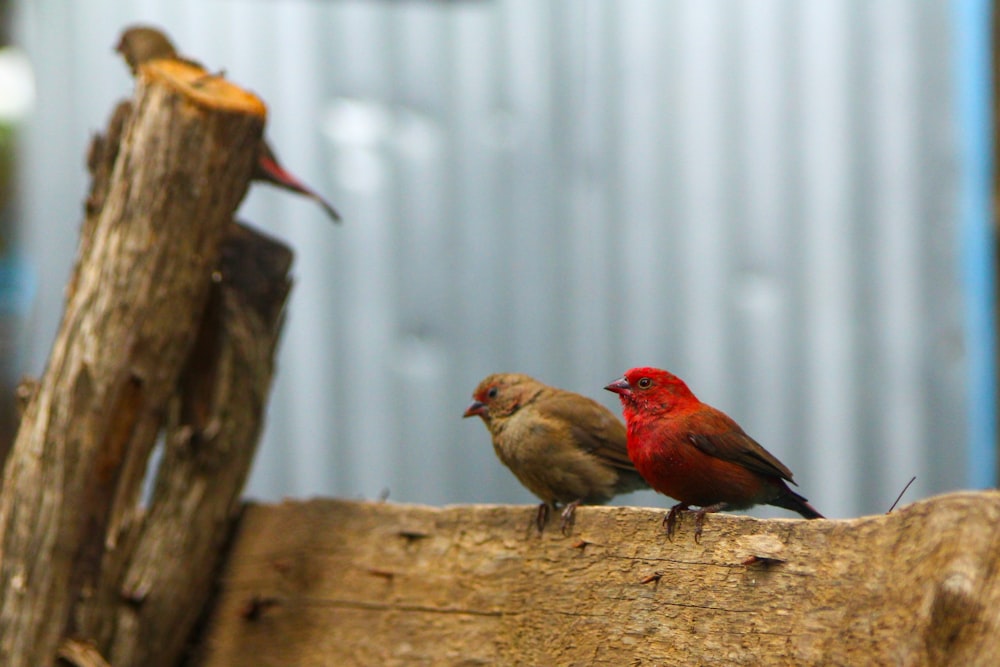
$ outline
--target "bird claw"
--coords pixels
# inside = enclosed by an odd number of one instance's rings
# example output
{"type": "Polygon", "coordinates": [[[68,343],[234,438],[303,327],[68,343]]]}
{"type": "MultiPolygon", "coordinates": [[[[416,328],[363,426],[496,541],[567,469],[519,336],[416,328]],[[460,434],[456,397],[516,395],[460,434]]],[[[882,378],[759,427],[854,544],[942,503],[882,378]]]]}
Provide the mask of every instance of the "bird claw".
{"type": "Polygon", "coordinates": [[[677,516],[680,511],[684,511],[688,509],[688,505],[684,503],[678,503],[670,508],[663,520],[663,526],[665,529],[669,540],[673,542],[673,535],[676,529],[677,516]]]}
{"type": "Polygon", "coordinates": [[[547,503],[540,503],[537,509],[535,519],[535,525],[539,533],[543,532],[544,528],[547,523],[549,518],[550,508],[547,503]]]}
{"type": "Polygon", "coordinates": [[[727,508],[729,504],[722,502],[701,508],[694,512],[695,516],[695,525],[694,538],[696,543],[700,544],[700,541],[703,530],[703,525],[706,514],[718,512],[727,508]]]}
{"type": "Polygon", "coordinates": [[[201,75],[190,82],[191,87],[196,88],[200,88],[206,85],[211,81],[215,79],[224,79],[226,75],[226,70],[222,69],[217,72],[206,72],[205,74],[201,75]]]}
{"type": "Polygon", "coordinates": [[[568,536],[575,522],[575,509],[580,505],[580,500],[576,500],[566,505],[561,514],[562,520],[560,525],[561,531],[564,536],[568,536]]]}

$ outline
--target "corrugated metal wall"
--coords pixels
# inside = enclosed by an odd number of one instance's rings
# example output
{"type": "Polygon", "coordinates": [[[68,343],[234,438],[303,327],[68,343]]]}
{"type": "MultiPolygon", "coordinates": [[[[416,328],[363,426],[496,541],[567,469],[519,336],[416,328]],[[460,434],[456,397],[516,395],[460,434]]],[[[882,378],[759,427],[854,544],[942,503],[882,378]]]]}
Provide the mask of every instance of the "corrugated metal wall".
{"type": "MultiPolygon", "coordinates": [[[[19,32],[38,69],[40,105],[26,142],[25,244],[40,273],[39,332],[30,362],[37,373],[56,324],[84,191],[84,145],[131,83],[110,48],[122,26],[135,19],[161,24],[187,52],[262,94],[271,109],[269,132],[283,159],[333,198],[347,222],[333,229],[313,206],[258,187],[242,210],[245,217],[289,240],[298,251],[297,277],[267,434],[250,489],[265,498],[322,494],[428,502],[533,502],[497,461],[480,422],[459,419],[475,383],[489,371],[518,370],[617,405],[601,387],[632,365],[661,365],[682,375],[702,398],[726,410],[792,468],[806,496],[833,517],[884,511],[911,475],[919,476],[907,499],[965,486],[969,409],[958,239],[959,156],[950,2],[720,1],[243,2],[75,2],[44,0],[20,7],[19,32]]],[[[646,493],[625,501],[666,506],[665,500],[646,493]]]]}

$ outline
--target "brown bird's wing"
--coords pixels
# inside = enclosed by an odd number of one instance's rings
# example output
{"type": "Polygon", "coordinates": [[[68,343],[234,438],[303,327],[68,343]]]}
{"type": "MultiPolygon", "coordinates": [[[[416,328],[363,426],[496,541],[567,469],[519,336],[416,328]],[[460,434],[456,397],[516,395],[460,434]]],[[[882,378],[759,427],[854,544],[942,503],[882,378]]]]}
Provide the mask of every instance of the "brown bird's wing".
{"type": "Polygon", "coordinates": [[[539,398],[535,406],[543,413],[570,424],[571,434],[582,450],[592,454],[617,469],[637,474],[634,465],[628,455],[626,430],[622,424],[611,412],[591,399],[568,392],[558,390],[539,398]]]}
{"type": "Polygon", "coordinates": [[[743,430],[737,423],[726,415],[711,408],[708,412],[702,411],[698,416],[697,428],[692,428],[688,436],[689,441],[702,452],[717,458],[733,462],[759,474],[781,478],[794,484],[791,471],[774,456],[747,434],[743,430]]]}

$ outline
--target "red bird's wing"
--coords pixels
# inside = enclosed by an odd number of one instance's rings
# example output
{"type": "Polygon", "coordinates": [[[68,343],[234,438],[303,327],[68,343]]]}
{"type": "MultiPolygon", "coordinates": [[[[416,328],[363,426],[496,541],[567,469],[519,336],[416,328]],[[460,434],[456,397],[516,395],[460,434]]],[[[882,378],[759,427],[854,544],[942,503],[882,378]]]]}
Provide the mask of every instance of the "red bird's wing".
{"type": "Polygon", "coordinates": [[[569,424],[572,436],[582,449],[596,456],[615,468],[636,473],[635,467],[628,455],[626,431],[622,423],[604,407],[590,399],[566,392],[557,392],[539,402],[539,409],[548,414],[569,424]]]}
{"type": "Polygon", "coordinates": [[[781,478],[794,484],[791,471],[775,457],[746,433],[737,423],[723,413],[713,409],[710,413],[702,412],[698,415],[697,426],[689,431],[688,440],[703,453],[738,464],[752,471],[763,475],[781,478]]]}

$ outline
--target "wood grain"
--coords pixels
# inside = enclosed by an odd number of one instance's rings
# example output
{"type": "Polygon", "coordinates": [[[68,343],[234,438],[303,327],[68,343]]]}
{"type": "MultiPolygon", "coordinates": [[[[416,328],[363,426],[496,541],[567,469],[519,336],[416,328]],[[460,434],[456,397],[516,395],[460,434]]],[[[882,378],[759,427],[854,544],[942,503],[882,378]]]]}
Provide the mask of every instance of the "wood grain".
{"type": "Polygon", "coordinates": [[[87,608],[87,601],[103,588],[105,550],[117,543],[126,498],[136,502],[149,455],[199,327],[222,244],[250,178],[264,124],[263,106],[231,105],[223,94],[216,105],[188,96],[153,66],[142,71],[133,99],[114,113],[106,141],[95,146],[89,159],[95,180],[87,206],[87,216],[62,320],[45,373],[27,403],[12,451],[5,465],[0,514],[0,665],[36,667],[53,663],[60,637],[86,631],[91,619],[72,610],[87,608]]]}
{"type": "Polygon", "coordinates": [[[691,518],[684,516],[674,543],[663,535],[660,509],[581,507],[573,536],[551,531],[540,536],[528,530],[534,507],[484,506],[431,507],[329,500],[252,506],[245,513],[198,664],[204,667],[231,665],[548,665],[783,664],[994,665],[1000,655],[1000,492],[952,494],[913,504],[887,515],[835,521],[763,520],[731,515],[709,515],[701,545],[693,542],[691,518]]]}

